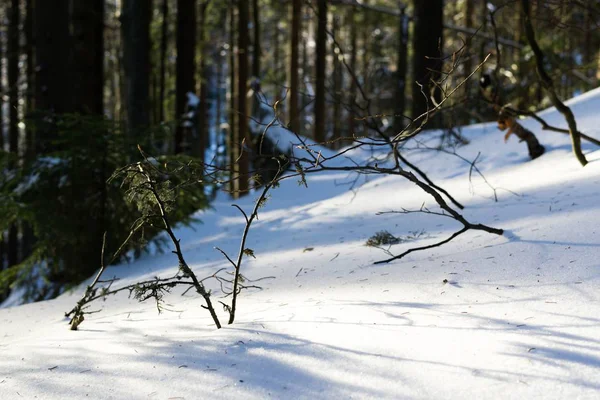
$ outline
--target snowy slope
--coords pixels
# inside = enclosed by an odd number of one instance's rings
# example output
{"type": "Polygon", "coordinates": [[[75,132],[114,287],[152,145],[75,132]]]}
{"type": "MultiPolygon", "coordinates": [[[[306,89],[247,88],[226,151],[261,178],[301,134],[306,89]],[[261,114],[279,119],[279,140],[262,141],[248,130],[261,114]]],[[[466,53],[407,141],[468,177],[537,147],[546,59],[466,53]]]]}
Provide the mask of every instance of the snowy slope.
{"type": "MultiPolygon", "coordinates": [[[[506,229],[504,237],[471,231],[450,243],[427,252],[414,253],[395,263],[374,266],[373,262],[387,257],[382,251],[364,246],[366,239],[383,228],[400,237],[422,229],[426,232],[416,241],[391,247],[395,255],[412,246],[440,241],[459,227],[450,219],[428,215],[376,215],[378,211],[418,208],[424,203],[434,208],[432,201],[410,183],[394,176],[360,181],[362,186],[349,192],[350,175],[335,173],[310,176],[308,190],[291,180],[275,190],[251,232],[248,243],[258,258],[247,261],[245,273],[249,278],[275,277],[261,282],[264,291],[241,293],[236,323],[216,331],[198,296],[171,294],[167,299],[171,311],[158,315],[153,303],[139,303],[119,295],[97,305],[103,312],[89,316],[77,332],[69,331],[63,312],[71,309],[83,289],[51,301],[0,309],[0,399],[39,398],[146,399],[267,398],[548,399],[594,399],[600,397],[600,249],[599,232],[600,150],[584,144],[590,164],[582,169],[571,153],[567,135],[540,131],[534,121],[525,120],[524,125],[535,130],[548,152],[536,161],[528,161],[525,145],[514,138],[507,145],[492,123],[466,127],[462,131],[472,142],[457,151],[469,160],[482,152],[478,166],[498,191],[499,202],[493,202],[491,189],[476,175],[471,186],[468,178],[469,164],[453,156],[420,149],[407,156],[468,207],[463,211],[468,220],[506,229]]],[[[213,246],[235,253],[243,226],[243,219],[223,197],[212,210],[199,215],[204,224],[177,230],[187,259],[201,277],[227,265],[213,246]]],[[[170,253],[111,268],[106,275],[120,277],[123,284],[176,271],[177,261],[170,253]]],[[[600,138],[600,89],[570,101],[583,131],[600,138]]],[[[550,124],[565,125],[554,110],[543,114],[550,124]]],[[[247,210],[254,200],[248,197],[238,203],[247,210]]]]}

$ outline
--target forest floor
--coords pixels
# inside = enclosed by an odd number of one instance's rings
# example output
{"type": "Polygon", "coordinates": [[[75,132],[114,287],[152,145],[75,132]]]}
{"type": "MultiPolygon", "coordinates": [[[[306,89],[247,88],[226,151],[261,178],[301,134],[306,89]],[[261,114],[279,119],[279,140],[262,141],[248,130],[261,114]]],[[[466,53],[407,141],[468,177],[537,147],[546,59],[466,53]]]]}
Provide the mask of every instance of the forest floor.
{"type": "MultiPolygon", "coordinates": [[[[405,154],[466,206],[463,214],[471,221],[505,229],[503,237],[473,230],[440,247],[410,254],[399,261],[376,266],[372,262],[389,257],[380,249],[364,246],[368,238],[382,229],[407,240],[390,248],[394,254],[445,238],[461,227],[449,218],[422,214],[376,214],[382,211],[420,208],[422,204],[435,209],[432,199],[401,177],[364,177],[349,191],[353,177],[343,173],[323,173],[308,177],[308,188],[300,187],[294,178],[275,189],[247,238],[257,258],[247,258],[242,269],[248,278],[274,277],[260,282],[264,290],[241,293],[236,323],[216,331],[199,295],[177,291],[165,297],[167,310],[158,315],[154,302],[139,303],[123,294],[94,305],[103,311],[88,316],[78,331],[70,331],[63,312],[70,310],[83,292],[85,285],[54,300],[0,309],[0,399],[203,399],[301,398],[480,399],[597,399],[600,395],[600,149],[583,144],[590,163],[583,169],[571,153],[569,136],[540,130],[536,122],[524,119],[523,124],[534,131],[547,151],[541,158],[529,162],[525,144],[512,137],[507,145],[493,123],[464,127],[461,133],[472,142],[456,151],[471,161],[481,152],[477,164],[499,196],[495,203],[492,189],[475,173],[469,181],[470,164],[452,155],[424,149],[405,154]]],[[[225,196],[218,198],[210,211],[198,213],[201,223],[175,230],[189,264],[201,278],[228,264],[214,246],[236,255],[244,219],[225,196]]],[[[177,272],[177,258],[169,253],[143,256],[134,263],[111,267],[105,275],[120,277],[115,286],[177,272]]],[[[570,100],[582,131],[600,138],[600,89],[570,100]]],[[[438,134],[433,132],[418,137],[423,143],[409,142],[408,147],[436,146],[438,134]]],[[[565,126],[557,112],[548,109],[542,115],[551,124],[565,126]]],[[[237,202],[245,209],[251,208],[256,194],[237,202]]],[[[355,151],[349,155],[359,160],[367,155],[355,151]]],[[[216,298],[220,295],[217,285],[211,284],[216,298]]],[[[226,313],[219,309],[221,319],[226,322],[226,313]]]]}

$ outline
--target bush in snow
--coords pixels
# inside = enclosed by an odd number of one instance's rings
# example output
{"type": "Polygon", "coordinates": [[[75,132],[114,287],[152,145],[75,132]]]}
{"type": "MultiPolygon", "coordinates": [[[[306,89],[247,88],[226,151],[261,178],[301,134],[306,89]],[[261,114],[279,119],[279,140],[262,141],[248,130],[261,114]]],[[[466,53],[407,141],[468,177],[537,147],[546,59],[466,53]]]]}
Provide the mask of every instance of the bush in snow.
{"type": "MultiPolygon", "coordinates": [[[[4,173],[0,176],[0,230],[5,230],[12,223],[25,220],[32,226],[35,238],[32,251],[21,263],[0,272],[0,293],[6,293],[10,287],[24,288],[24,300],[33,301],[53,297],[65,289],[89,277],[97,269],[104,232],[108,232],[106,248],[114,251],[130,233],[131,228],[141,215],[135,204],[127,201],[127,194],[120,187],[119,180],[107,181],[116,169],[140,157],[134,143],[151,146],[149,138],[157,139],[155,132],[144,131],[134,137],[123,132],[118,124],[94,117],[75,115],[67,115],[53,121],[56,131],[55,140],[46,144],[44,154],[18,168],[5,153],[0,159],[4,173]]],[[[208,207],[202,185],[180,185],[185,181],[199,179],[195,174],[198,170],[190,158],[178,157],[156,157],[155,163],[174,163],[187,165],[186,173],[172,175],[164,174],[160,177],[173,208],[171,215],[173,223],[190,222],[190,215],[198,209],[208,207]]],[[[158,230],[149,224],[135,232],[118,258],[139,254],[151,240],[160,246],[161,240],[156,238],[158,230]]]]}

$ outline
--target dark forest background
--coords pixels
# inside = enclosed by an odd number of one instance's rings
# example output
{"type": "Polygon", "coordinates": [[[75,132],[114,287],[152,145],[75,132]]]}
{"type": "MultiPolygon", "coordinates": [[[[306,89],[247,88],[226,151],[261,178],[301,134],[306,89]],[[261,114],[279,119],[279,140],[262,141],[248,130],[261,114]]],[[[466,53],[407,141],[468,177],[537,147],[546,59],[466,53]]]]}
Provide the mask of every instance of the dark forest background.
{"type": "MultiPolygon", "coordinates": [[[[103,233],[108,232],[106,248],[115,251],[140,216],[117,181],[109,179],[117,168],[140,159],[138,146],[158,160],[186,166],[185,174],[169,178],[199,181],[193,188],[183,185],[173,198],[174,222],[189,222],[193,211],[207,207],[217,190],[226,190],[234,199],[249,192],[260,161],[251,155],[261,123],[272,113],[289,129],[335,150],[373,132],[370,123],[393,137],[430,106],[424,88],[441,77],[449,88],[476,72],[448,101],[450,106],[430,121],[428,126],[446,131],[448,141],[461,140],[458,126],[495,119],[497,113],[481,95],[478,80],[485,71],[494,71],[495,83],[502,87],[503,101],[523,110],[535,111],[551,105],[537,78],[534,55],[524,36],[522,1],[506,0],[360,0],[2,0],[0,10],[0,300],[19,285],[31,300],[45,299],[90,276],[99,264],[103,233]],[[476,69],[490,53],[487,63],[476,69]]],[[[564,99],[599,86],[600,6],[598,1],[549,0],[528,2],[535,30],[558,94],[564,99]]],[[[120,259],[138,256],[158,232],[147,227],[139,230],[120,259]]]]}

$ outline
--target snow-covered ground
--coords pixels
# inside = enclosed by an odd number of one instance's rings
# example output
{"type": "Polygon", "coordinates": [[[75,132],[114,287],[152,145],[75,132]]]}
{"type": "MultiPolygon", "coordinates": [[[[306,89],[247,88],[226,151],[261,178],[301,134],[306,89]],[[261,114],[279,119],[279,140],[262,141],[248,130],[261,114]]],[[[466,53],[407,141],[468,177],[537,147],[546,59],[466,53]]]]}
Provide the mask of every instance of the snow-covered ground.
{"type": "MultiPolygon", "coordinates": [[[[77,332],[70,331],[63,313],[71,309],[84,287],[51,301],[0,309],[0,399],[56,399],[79,398],[105,399],[304,398],[484,399],[600,399],[600,205],[600,150],[587,144],[583,145],[591,164],[582,169],[571,153],[567,135],[541,131],[535,122],[526,120],[523,125],[533,129],[548,151],[541,158],[528,162],[526,147],[514,138],[504,146],[503,135],[491,123],[462,129],[472,143],[457,152],[471,160],[481,151],[478,166],[498,192],[499,202],[493,202],[491,189],[475,174],[471,187],[468,177],[469,165],[456,157],[428,150],[406,153],[438,183],[465,204],[467,219],[507,230],[503,236],[471,231],[448,244],[383,266],[372,263],[387,257],[381,250],[364,246],[366,239],[381,229],[404,237],[416,231],[425,231],[417,240],[392,246],[394,253],[445,238],[460,226],[448,218],[421,214],[376,216],[377,212],[436,205],[415,186],[399,177],[372,178],[350,192],[346,173],[327,173],[310,176],[308,190],[292,179],[275,190],[251,232],[248,244],[258,259],[247,259],[243,271],[249,278],[275,277],[261,282],[265,290],[241,293],[236,324],[215,330],[199,296],[174,293],[166,298],[170,310],[158,315],[155,305],[117,296],[95,305],[103,311],[89,316],[77,332]]],[[[244,220],[223,196],[210,211],[198,215],[204,223],[177,230],[186,258],[199,276],[206,276],[226,264],[215,245],[235,255],[244,220]]],[[[120,285],[176,271],[177,261],[172,254],[143,257],[135,263],[111,268],[106,275],[121,277],[120,285]]],[[[582,130],[600,138],[600,89],[570,101],[582,130]]],[[[551,110],[543,114],[549,123],[564,126],[561,117],[551,110]]],[[[255,195],[238,203],[248,210],[255,195]]]]}

